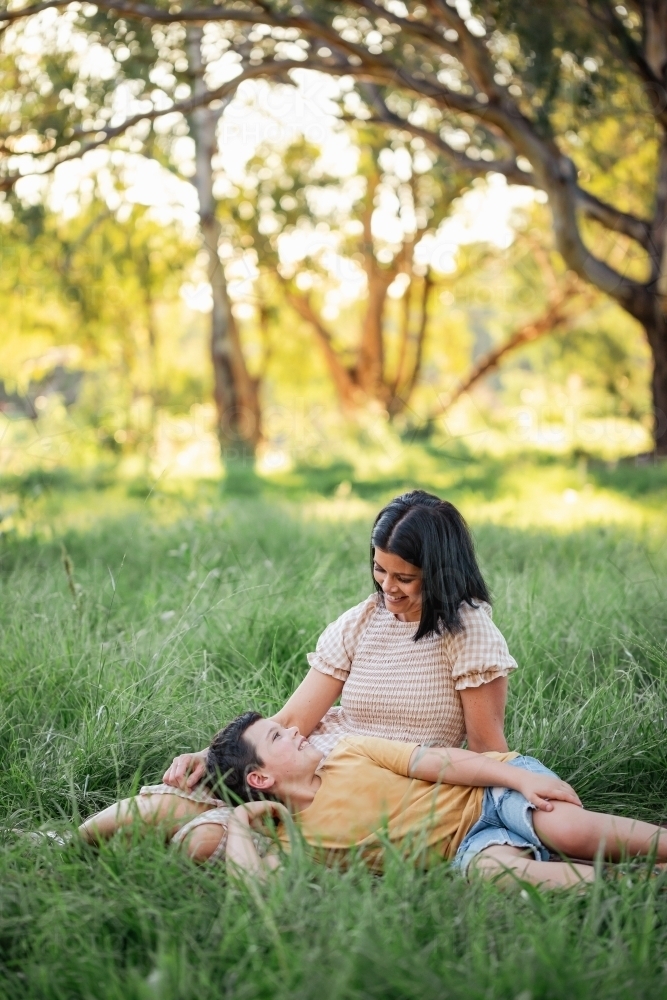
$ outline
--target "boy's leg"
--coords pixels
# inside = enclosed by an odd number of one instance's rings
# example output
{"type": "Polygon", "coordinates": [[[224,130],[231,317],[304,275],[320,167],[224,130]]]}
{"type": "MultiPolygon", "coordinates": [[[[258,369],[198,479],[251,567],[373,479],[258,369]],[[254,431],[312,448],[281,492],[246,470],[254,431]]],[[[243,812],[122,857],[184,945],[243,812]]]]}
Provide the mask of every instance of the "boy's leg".
{"type": "Polygon", "coordinates": [[[621,859],[655,854],[656,862],[667,862],[667,829],[637,820],[587,811],[569,803],[553,801],[553,811],[533,810],[532,817],[535,831],[540,839],[548,848],[566,856],[593,860],[600,852],[606,860],[617,861],[621,859]]]}
{"type": "Polygon", "coordinates": [[[138,795],[124,800],[110,806],[89,818],[79,826],[79,834],[87,843],[96,843],[112,836],[116,831],[137,821],[149,825],[164,824],[167,835],[172,836],[176,829],[210,808],[209,804],[192,801],[176,795],[164,794],[138,795]]]}
{"type": "Polygon", "coordinates": [[[583,883],[593,881],[595,874],[594,867],[573,863],[542,861],[535,860],[522,849],[506,845],[496,845],[487,848],[479,853],[472,861],[469,869],[489,878],[495,878],[500,882],[513,883],[516,878],[547,888],[555,888],[579,886],[583,883]]]}

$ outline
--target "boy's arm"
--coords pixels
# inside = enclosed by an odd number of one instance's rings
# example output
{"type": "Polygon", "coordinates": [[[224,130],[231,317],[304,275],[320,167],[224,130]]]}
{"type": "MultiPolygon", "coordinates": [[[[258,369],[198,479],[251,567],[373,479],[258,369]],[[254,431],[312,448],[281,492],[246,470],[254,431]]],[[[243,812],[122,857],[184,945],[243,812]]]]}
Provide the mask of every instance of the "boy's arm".
{"type": "Polygon", "coordinates": [[[285,808],[278,802],[264,800],[244,804],[235,808],[228,825],[228,836],[226,850],[226,861],[228,865],[240,872],[253,875],[263,881],[268,871],[276,867],[274,859],[268,858],[262,859],[258,853],[252,838],[251,831],[253,822],[261,822],[262,817],[282,818],[286,812],[285,808]]]}
{"type": "Polygon", "coordinates": [[[266,873],[263,863],[252,840],[249,816],[243,807],[237,807],[230,818],[228,826],[228,836],[226,850],[226,862],[228,866],[263,879],[266,873]]]}
{"type": "Polygon", "coordinates": [[[408,773],[410,777],[432,782],[477,787],[501,786],[518,791],[538,808],[549,811],[553,808],[548,800],[555,799],[581,805],[579,798],[570,785],[556,777],[538,774],[494,760],[481,754],[459,748],[427,747],[415,748],[411,756],[408,773]]]}

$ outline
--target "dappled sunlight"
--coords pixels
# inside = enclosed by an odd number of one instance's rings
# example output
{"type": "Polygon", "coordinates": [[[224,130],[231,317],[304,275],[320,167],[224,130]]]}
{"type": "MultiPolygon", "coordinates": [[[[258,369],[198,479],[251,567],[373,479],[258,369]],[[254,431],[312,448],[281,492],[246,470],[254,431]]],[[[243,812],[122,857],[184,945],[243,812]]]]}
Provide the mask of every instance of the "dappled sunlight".
{"type": "MultiPolygon", "coordinates": [[[[522,529],[547,528],[561,532],[576,531],[588,525],[617,525],[635,529],[650,526],[667,529],[667,488],[662,491],[662,502],[654,502],[649,506],[608,489],[597,489],[589,483],[578,489],[554,483],[554,479],[576,480],[576,471],[555,476],[544,470],[524,468],[521,474],[502,474],[498,498],[489,499],[455,481],[453,476],[440,476],[441,486],[426,484],[419,478],[405,480],[402,489],[429,488],[444,498],[454,499],[472,525],[487,523],[522,529]]],[[[358,519],[370,521],[377,512],[378,502],[354,497],[335,496],[330,499],[304,502],[302,508],[305,516],[317,519],[343,522],[358,519]]],[[[398,491],[383,491],[383,500],[387,500],[398,491]]]]}
{"type": "Polygon", "coordinates": [[[568,461],[537,453],[530,457],[477,455],[461,450],[451,453],[427,446],[392,443],[391,450],[367,448],[362,455],[351,446],[338,461],[320,465],[294,463],[280,450],[265,450],[254,474],[249,467],[239,480],[238,472],[229,480],[218,475],[216,450],[206,431],[199,432],[195,421],[173,421],[163,427],[162,450],[153,455],[150,475],[141,456],[126,456],[117,467],[37,472],[0,480],[0,531],[7,537],[16,534],[51,538],[71,529],[88,530],[111,519],[140,513],[158,524],[170,524],[187,515],[205,519],[242,495],[246,504],[278,504],[303,521],[370,525],[380,506],[401,492],[421,488],[454,502],[473,525],[492,524],[520,530],[546,529],[562,534],[594,525],[663,531],[667,528],[667,470],[662,466],[591,462],[582,458],[568,461]]]}
{"type": "Polygon", "coordinates": [[[171,416],[165,413],[160,414],[150,458],[150,474],[155,478],[198,478],[219,477],[222,470],[219,444],[213,431],[214,419],[214,409],[212,405],[196,405],[191,407],[189,415],[171,416]]]}
{"type": "Polygon", "coordinates": [[[472,498],[466,506],[466,513],[471,523],[484,522],[521,528],[551,528],[561,531],[575,531],[589,525],[621,525],[634,528],[655,524],[667,527],[667,515],[662,511],[648,510],[641,504],[612,492],[596,490],[588,484],[580,491],[568,488],[559,493],[549,491],[537,483],[517,495],[504,497],[495,501],[486,502],[472,498]]]}

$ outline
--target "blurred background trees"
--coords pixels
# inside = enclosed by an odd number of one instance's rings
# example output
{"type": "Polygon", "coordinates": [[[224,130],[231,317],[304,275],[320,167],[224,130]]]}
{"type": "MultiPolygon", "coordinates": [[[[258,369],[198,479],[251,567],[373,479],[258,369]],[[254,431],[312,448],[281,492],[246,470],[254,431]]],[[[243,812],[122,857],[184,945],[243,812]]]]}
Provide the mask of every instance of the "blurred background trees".
{"type": "Polygon", "coordinates": [[[419,260],[419,242],[433,236],[468,182],[438,162],[419,139],[409,141],[399,133],[390,138],[376,126],[351,128],[349,138],[359,153],[354,177],[342,178],[327,173],[318,147],[302,139],[292,143],[278,155],[269,146],[260,147],[247,165],[247,185],[225,207],[231,214],[239,244],[253,248],[260,272],[277,286],[277,294],[307,325],[319,347],[342,409],[349,413],[373,403],[390,417],[405,410],[420,376],[436,278],[428,260],[419,260]],[[385,217],[380,228],[374,221],[381,211],[385,217]],[[281,241],[289,250],[280,258],[281,241]]]}
{"type": "Polygon", "coordinates": [[[296,446],[277,411],[318,408],[357,424],[367,417],[430,433],[465,433],[466,422],[516,430],[529,410],[536,443],[541,422],[615,418],[629,428],[620,449],[644,450],[652,420],[655,447],[661,451],[663,325],[660,286],[664,237],[661,174],[663,111],[658,75],[663,28],[645,4],[626,9],[583,1],[565,22],[556,6],[511,2],[308,8],[294,14],[273,6],[208,9],[202,25],[193,2],[179,14],[153,3],[140,8],[103,2],[20,18],[8,11],[2,38],[0,128],[3,338],[0,407],[7,416],[43,421],[51,396],[94,431],[98,444],[114,451],[151,450],[159,412],[180,412],[214,399],[214,430],[227,461],[296,446]],[[293,72],[301,64],[337,79],[319,104],[324,130],[278,120],[282,95],[323,86],[293,72]],[[258,107],[265,121],[234,162],[227,152],[229,138],[258,107]],[[518,205],[500,228],[479,218],[501,203],[518,205]],[[155,166],[148,195],[135,181],[148,161],[155,166]],[[79,170],[80,184],[63,196],[68,170],[79,170]],[[276,81],[249,90],[254,76],[276,81]]]}

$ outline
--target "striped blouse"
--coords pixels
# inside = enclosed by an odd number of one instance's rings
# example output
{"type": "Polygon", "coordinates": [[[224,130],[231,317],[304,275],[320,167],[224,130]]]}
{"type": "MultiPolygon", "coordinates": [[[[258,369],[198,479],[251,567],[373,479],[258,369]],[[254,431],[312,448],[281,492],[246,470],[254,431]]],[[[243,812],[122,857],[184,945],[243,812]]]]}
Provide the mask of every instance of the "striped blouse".
{"type": "Polygon", "coordinates": [[[459,609],[464,630],[457,634],[432,635],[412,641],[418,623],[401,621],[386,609],[380,595],[374,594],[360,604],[350,609],[327,627],[318,640],[316,651],[307,655],[310,666],[344,682],[340,706],[331,708],[309,737],[310,742],[327,755],[345,735],[372,736],[434,745],[459,746],[465,738],[464,715],[459,690],[484,684],[509,673],[517,667],[504,638],[492,620],[490,606],[484,602],[473,608],[464,602],[459,609]]]}

